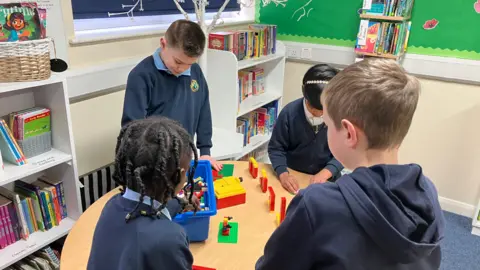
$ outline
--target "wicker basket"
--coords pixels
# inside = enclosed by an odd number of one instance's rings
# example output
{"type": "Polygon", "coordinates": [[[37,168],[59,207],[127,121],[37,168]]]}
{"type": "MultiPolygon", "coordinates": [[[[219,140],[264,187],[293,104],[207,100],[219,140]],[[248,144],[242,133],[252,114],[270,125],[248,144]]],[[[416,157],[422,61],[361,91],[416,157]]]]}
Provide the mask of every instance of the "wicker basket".
{"type": "Polygon", "coordinates": [[[0,82],[14,82],[31,81],[44,80],[49,78],[51,74],[50,67],[50,39],[42,39],[40,40],[13,42],[0,42],[0,82]]]}

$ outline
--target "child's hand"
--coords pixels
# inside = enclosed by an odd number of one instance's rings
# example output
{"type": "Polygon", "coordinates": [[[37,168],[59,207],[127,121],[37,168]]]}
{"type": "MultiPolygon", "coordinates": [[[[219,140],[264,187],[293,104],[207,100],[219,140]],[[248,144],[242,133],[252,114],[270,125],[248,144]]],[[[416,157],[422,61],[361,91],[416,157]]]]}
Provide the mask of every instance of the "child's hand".
{"type": "Polygon", "coordinates": [[[298,192],[299,186],[297,181],[295,177],[287,172],[283,172],[279,177],[281,183],[284,188],[289,192],[295,194],[298,192]]]}
{"type": "Polygon", "coordinates": [[[206,160],[210,161],[211,165],[216,171],[220,171],[223,167],[223,164],[220,163],[210,156],[208,155],[204,155],[199,157],[200,160],[206,160]]]}
{"type": "Polygon", "coordinates": [[[332,176],[331,172],[325,169],[323,169],[318,173],[310,178],[310,182],[311,184],[318,183],[324,183],[328,181],[332,176]]]}
{"type": "Polygon", "coordinates": [[[189,203],[187,198],[185,198],[186,204],[183,211],[186,212],[192,211],[194,212],[198,212],[196,211],[200,210],[200,201],[194,194],[192,197],[192,203],[189,203]]]}

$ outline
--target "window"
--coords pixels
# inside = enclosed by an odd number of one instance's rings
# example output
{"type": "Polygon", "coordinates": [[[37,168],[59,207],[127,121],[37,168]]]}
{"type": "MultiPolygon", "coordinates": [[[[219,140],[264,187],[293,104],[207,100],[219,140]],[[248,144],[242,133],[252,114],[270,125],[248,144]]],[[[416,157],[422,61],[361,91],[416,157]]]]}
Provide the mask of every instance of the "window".
{"type": "MultiPolygon", "coordinates": [[[[110,18],[109,13],[120,13],[129,11],[133,5],[138,1],[136,0],[72,0],[73,16],[75,20],[81,19],[110,18]]],[[[135,9],[134,16],[149,16],[175,14],[179,14],[180,13],[173,0],[139,0],[140,2],[135,9]],[[140,3],[144,10],[145,11],[140,11],[140,3]]],[[[225,0],[209,0],[209,4],[206,8],[206,12],[216,12],[221,7],[225,0]]],[[[240,11],[240,6],[236,0],[230,0],[224,11],[240,11]]],[[[194,13],[194,6],[192,0],[186,0],[181,5],[187,13],[194,13]]],[[[126,17],[126,15],[122,15],[121,17],[126,17]]]]}

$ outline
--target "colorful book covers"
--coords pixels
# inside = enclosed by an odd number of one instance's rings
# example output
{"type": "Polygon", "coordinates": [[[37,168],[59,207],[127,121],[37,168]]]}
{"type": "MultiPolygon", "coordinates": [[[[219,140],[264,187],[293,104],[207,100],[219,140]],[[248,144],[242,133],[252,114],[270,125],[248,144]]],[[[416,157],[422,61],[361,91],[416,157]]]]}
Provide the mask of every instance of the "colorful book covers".
{"type": "Polygon", "coordinates": [[[257,24],[249,26],[247,30],[241,30],[226,32],[217,32],[209,34],[209,40],[208,45],[210,49],[215,49],[220,50],[231,51],[237,58],[239,60],[254,58],[256,58],[276,53],[276,25],[257,24]]]}
{"type": "Polygon", "coordinates": [[[10,42],[32,40],[42,39],[46,37],[46,10],[37,8],[36,2],[23,2],[21,3],[16,3],[0,4],[0,42],[10,42]]]}

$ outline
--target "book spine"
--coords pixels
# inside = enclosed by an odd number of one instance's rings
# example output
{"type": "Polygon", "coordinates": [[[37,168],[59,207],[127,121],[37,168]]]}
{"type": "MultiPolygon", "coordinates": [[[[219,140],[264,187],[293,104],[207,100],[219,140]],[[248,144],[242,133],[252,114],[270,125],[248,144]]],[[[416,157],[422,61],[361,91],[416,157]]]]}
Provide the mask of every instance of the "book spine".
{"type": "Polygon", "coordinates": [[[5,124],[5,128],[8,133],[10,140],[13,142],[14,146],[19,153],[20,157],[23,162],[23,164],[27,164],[27,160],[22,150],[19,146],[11,131],[6,124],[7,123],[3,123],[5,124]]]}
{"type": "Polygon", "coordinates": [[[23,218],[25,222],[26,226],[26,231],[25,235],[28,239],[29,234],[35,232],[33,225],[32,219],[31,218],[27,200],[26,201],[26,198],[22,200],[21,203],[23,218]]]}
{"type": "Polygon", "coordinates": [[[13,200],[12,203],[8,205],[8,210],[11,222],[12,223],[14,236],[16,241],[20,240],[22,238],[21,236],[22,232],[21,225],[18,219],[13,200]]]}
{"type": "Polygon", "coordinates": [[[7,219],[7,215],[5,212],[6,205],[0,207],[0,214],[2,221],[3,225],[4,223],[5,234],[6,244],[7,246],[13,243],[12,239],[11,238],[11,223],[7,219]]]}
{"type": "Polygon", "coordinates": [[[54,186],[53,188],[52,186],[51,191],[53,195],[53,201],[55,210],[56,218],[59,224],[62,219],[62,215],[61,212],[62,212],[59,201],[58,195],[54,186]]]}
{"type": "Polygon", "coordinates": [[[4,249],[7,245],[6,233],[5,228],[5,224],[0,214],[0,248],[4,249]]]}
{"type": "MultiPolygon", "coordinates": [[[[9,150],[11,155],[14,159],[14,160],[9,159],[7,155],[6,158],[6,159],[11,162],[17,165],[23,165],[23,163],[20,156],[19,156],[18,152],[16,152],[12,143],[10,142],[9,137],[7,133],[4,128],[4,127],[0,120],[0,131],[1,135],[3,139],[9,150]]],[[[6,154],[5,152],[4,155],[6,154]]]]}

